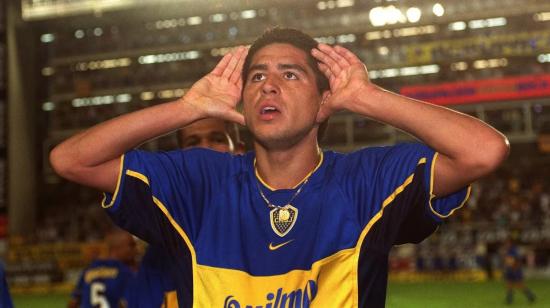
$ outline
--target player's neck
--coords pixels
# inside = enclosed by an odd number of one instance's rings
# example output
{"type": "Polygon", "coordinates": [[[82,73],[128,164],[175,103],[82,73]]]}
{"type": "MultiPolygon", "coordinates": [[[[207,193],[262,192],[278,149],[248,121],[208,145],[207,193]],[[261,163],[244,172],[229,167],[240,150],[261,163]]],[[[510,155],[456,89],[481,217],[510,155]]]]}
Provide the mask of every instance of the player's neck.
{"type": "Polygon", "coordinates": [[[255,147],[256,153],[256,164],[255,166],[257,174],[263,182],[273,189],[290,189],[301,183],[319,164],[321,157],[321,152],[316,141],[298,145],[290,149],[280,150],[268,150],[258,145],[255,147]]]}

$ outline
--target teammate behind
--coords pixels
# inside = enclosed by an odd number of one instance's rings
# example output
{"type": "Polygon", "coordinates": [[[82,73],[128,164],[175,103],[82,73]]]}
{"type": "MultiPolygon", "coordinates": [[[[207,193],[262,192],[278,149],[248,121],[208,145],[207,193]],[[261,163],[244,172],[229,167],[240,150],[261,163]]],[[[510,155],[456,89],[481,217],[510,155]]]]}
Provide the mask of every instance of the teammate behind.
{"type": "Polygon", "coordinates": [[[83,271],[76,287],[71,296],[72,297],[68,305],[69,308],[121,307],[124,303],[124,293],[128,284],[135,274],[133,270],[136,264],[135,260],[136,256],[136,243],[132,235],[120,229],[116,229],[107,235],[106,240],[109,254],[107,259],[96,259],[86,268],[83,271]]]}

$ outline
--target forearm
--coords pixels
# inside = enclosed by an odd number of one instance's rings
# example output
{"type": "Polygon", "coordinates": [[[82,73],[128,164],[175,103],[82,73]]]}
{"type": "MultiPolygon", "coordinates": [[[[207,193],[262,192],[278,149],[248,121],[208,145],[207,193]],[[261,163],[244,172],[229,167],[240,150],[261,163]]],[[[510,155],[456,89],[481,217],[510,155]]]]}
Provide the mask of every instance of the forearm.
{"type": "Polygon", "coordinates": [[[482,148],[488,146],[487,142],[500,142],[504,141],[504,136],[496,130],[485,123],[473,117],[439,106],[412,99],[376,87],[355,104],[352,111],[369,117],[400,129],[416,137],[440,153],[454,159],[459,159],[469,152],[477,152],[482,148]]]}
{"type": "MultiPolygon", "coordinates": [[[[508,153],[508,144],[505,136],[487,124],[475,118],[443,107],[423,102],[392,93],[372,85],[367,94],[353,104],[352,111],[369,117],[400,129],[416,137],[439,153],[443,164],[438,165],[439,173],[446,175],[453,172],[465,173],[462,177],[453,177],[459,181],[451,184],[452,187],[468,183],[491,172],[501,163],[508,153]]],[[[437,190],[447,192],[444,188],[437,190]]]]}
{"type": "Polygon", "coordinates": [[[50,158],[53,167],[61,176],[80,183],[104,189],[112,186],[112,182],[116,180],[116,175],[109,174],[110,182],[106,185],[88,182],[88,173],[95,169],[101,173],[100,166],[119,158],[125,152],[150,139],[163,135],[194,121],[204,116],[192,106],[181,101],[176,101],[147,108],[115,118],[97,125],[64,141],[52,151],[50,158]]]}

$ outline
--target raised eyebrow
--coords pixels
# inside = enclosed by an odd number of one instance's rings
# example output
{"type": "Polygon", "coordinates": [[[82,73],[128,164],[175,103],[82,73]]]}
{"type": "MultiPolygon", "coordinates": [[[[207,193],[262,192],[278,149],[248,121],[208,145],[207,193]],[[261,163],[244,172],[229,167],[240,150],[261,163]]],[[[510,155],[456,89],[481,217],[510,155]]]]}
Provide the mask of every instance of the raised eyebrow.
{"type": "Polygon", "coordinates": [[[253,64],[255,65],[251,65],[249,69],[250,73],[251,71],[260,70],[267,70],[267,65],[265,64],[253,64]]]}
{"type": "Polygon", "coordinates": [[[277,66],[279,70],[292,69],[302,72],[304,74],[308,75],[308,71],[302,66],[298,64],[280,64],[277,66]]]}

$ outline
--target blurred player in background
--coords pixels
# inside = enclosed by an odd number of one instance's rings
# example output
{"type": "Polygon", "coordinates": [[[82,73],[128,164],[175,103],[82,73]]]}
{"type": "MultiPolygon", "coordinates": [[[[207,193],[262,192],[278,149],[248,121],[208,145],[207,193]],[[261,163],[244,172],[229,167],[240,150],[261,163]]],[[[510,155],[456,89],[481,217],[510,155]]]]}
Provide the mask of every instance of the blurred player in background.
{"type": "MultiPolygon", "coordinates": [[[[171,276],[174,272],[170,263],[171,259],[163,248],[155,245],[149,245],[140,263],[138,272],[136,277],[129,286],[126,297],[127,299],[128,308],[142,308],[157,307],[174,308],[178,307],[177,296],[175,291],[176,287],[171,276]]],[[[177,131],[178,143],[181,149],[187,149],[197,147],[206,148],[220,152],[227,152],[235,154],[240,154],[244,153],[244,145],[239,139],[238,131],[235,124],[216,118],[210,118],[197,121],[177,131]]]]}
{"type": "Polygon", "coordinates": [[[4,267],[2,262],[0,262],[0,307],[5,308],[12,308],[13,306],[7,282],[6,280],[4,267]]]}
{"type": "Polygon", "coordinates": [[[505,244],[504,249],[504,277],[505,279],[507,292],[506,297],[506,304],[512,304],[514,295],[514,290],[522,291],[526,297],[529,303],[533,303],[536,298],[533,292],[525,285],[524,280],[522,257],[517,246],[512,239],[508,239],[505,244]]]}
{"type": "Polygon", "coordinates": [[[108,257],[104,259],[96,259],[85,269],[84,269],[76,287],[72,294],[68,307],[73,308],[79,307],[83,308],[125,307],[124,295],[125,290],[131,280],[135,276],[136,258],[137,253],[136,246],[136,242],[131,234],[119,229],[115,229],[107,235],[106,240],[108,251],[108,257]]]}

